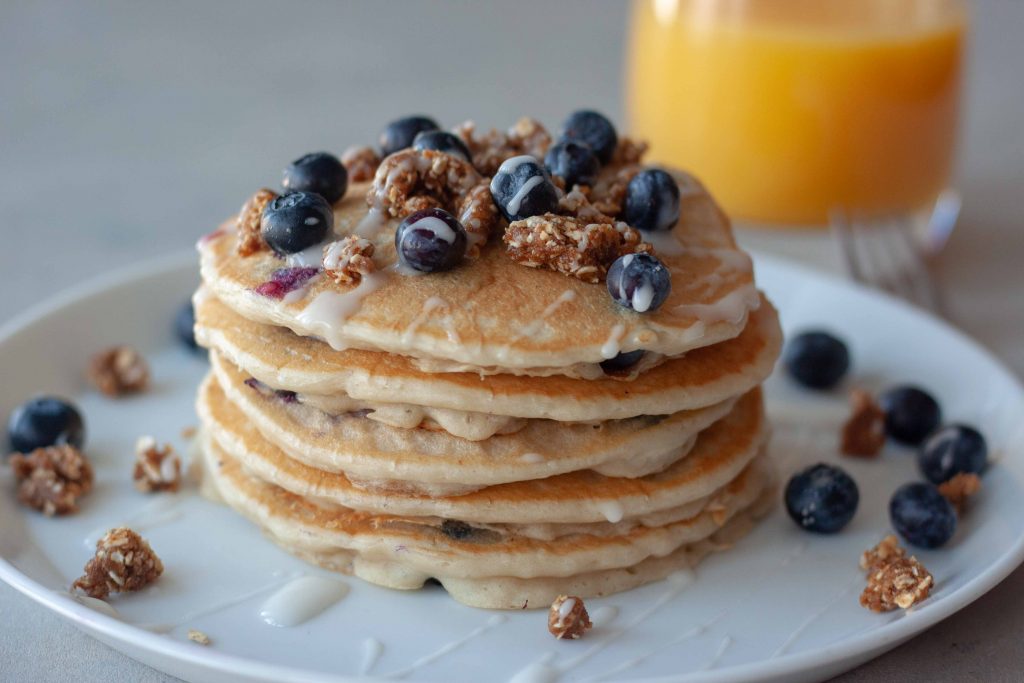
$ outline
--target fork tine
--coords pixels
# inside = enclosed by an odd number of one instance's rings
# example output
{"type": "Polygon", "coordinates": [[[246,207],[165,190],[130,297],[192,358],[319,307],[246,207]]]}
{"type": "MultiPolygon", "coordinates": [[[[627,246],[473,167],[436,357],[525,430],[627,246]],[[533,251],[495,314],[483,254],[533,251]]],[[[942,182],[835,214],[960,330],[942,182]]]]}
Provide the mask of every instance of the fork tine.
{"type": "Polygon", "coordinates": [[[943,303],[941,295],[927,266],[921,249],[914,239],[912,232],[913,227],[908,219],[897,220],[896,230],[907,256],[907,266],[906,271],[907,277],[917,295],[917,299],[922,305],[930,310],[941,313],[943,308],[943,303]]]}
{"type": "Polygon", "coordinates": [[[870,284],[864,274],[859,258],[846,211],[838,208],[830,212],[830,226],[836,242],[839,248],[840,256],[848,273],[855,281],[866,284],[870,284]]]}

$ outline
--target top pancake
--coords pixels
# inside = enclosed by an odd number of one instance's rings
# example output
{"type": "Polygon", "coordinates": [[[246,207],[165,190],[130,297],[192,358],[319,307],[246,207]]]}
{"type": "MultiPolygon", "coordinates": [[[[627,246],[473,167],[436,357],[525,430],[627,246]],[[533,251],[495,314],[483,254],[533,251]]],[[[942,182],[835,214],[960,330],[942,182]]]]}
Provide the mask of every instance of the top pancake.
{"type": "Polygon", "coordinates": [[[659,310],[641,314],[613,303],[604,283],[591,284],[556,272],[526,267],[510,260],[498,235],[493,235],[477,259],[468,258],[451,271],[416,276],[402,275],[395,265],[394,231],[399,220],[369,215],[366,194],[370,184],[354,184],[335,206],[335,227],[328,241],[358,232],[376,244],[374,258],[379,270],[356,287],[318,276],[303,292],[278,300],[257,294],[255,288],[270,279],[274,271],[289,265],[320,266],[320,247],[283,259],[267,249],[243,258],[236,253],[236,237],[231,223],[199,243],[203,280],[226,305],[252,320],[287,327],[299,335],[321,337],[337,349],[351,348],[382,351],[439,362],[460,369],[469,366],[508,373],[543,374],[584,364],[596,364],[621,352],[641,349],[670,357],[737,336],[745,326],[749,312],[759,304],[749,257],[737,248],[726,217],[701,185],[684,173],[676,173],[682,193],[680,220],[672,232],[644,238],[654,244],[657,257],[671,270],[673,289],[659,310]]]}

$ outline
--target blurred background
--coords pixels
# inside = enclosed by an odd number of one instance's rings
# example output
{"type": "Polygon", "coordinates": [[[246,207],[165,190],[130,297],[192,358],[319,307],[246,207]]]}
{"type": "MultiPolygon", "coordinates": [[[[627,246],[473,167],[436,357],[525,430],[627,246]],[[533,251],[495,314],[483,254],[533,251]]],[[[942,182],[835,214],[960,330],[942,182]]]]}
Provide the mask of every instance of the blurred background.
{"type": "MultiPolygon", "coordinates": [[[[351,144],[372,144],[386,122],[409,113],[428,113],[447,127],[472,118],[482,127],[508,128],[520,115],[532,115],[553,129],[571,110],[586,107],[606,112],[626,134],[632,123],[655,138],[654,155],[689,166],[687,155],[706,168],[711,193],[726,196],[742,215],[740,238],[745,245],[842,274],[845,264],[831,232],[791,228],[790,223],[825,225],[829,216],[798,212],[805,197],[797,192],[794,212],[772,213],[735,190],[727,148],[696,144],[709,121],[756,133],[763,121],[785,121],[785,102],[749,87],[751,119],[727,119],[711,107],[715,82],[736,84],[737,73],[694,69],[699,43],[685,44],[686,23],[671,12],[692,5],[701,21],[714,21],[730,0],[644,3],[630,32],[631,4],[614,0],[370,2],[68,2],[4,0],[0,7],[0,261],[4,282],[0,322],[64,288],[119,267],[190,249],[196,238],[235,212],[254,187],[278,184],[282,167],[305,152],[322,149],[339,154],[351,144]],[[773,222],[771,230],[747,226],[773,222]]],[[[926,119],[940,128],[898,152],[910,165],[882,184],[905,186],[925,177],[928,192],[952,186],[964,200],[956,230],[928,267],[944,296],[946,317],[985,344],[1019,373],[1024,371],[1024,309],[1016,293],[1024,284],[1024,231],[1020,206],[1024,180],[1024,86],[1024,1],[975,0],[968,28],[954,29],[955,61],[930,71],[943,47],[923,49],[901,63],[940,79],[956,68],[957,88],[937,117],[926,119]]],[[[1024,573],[1020,571],[976,604],[912,642],[841,680],[1015,680],[1022,667],[1024,573]]],[[[168,680],[77,633],[5,586],[0,588],[0,672],[11,680],[168,680]]],[[[842,0],[858,19],[894,0],[842,0]]],[[[856,156],[866,144],[851,135],[845,151],[856,156]]],[[[878,113],[856,100],[845,111],[878,113]]],[[[837,57],[804,53],[810,64],[837,57]]],[[[884,173],[887,165],[874,165],[867,175],[884,173]]],[[[882,61],[878,74],[897,70],[882,61]]],[[[840,64],[827,80],[842,78],[840,64]]],[[[842,130],[856,128],[855,114],[842,130]]],[[[837,204],[849,214],[860,207],[837,204]]]]}

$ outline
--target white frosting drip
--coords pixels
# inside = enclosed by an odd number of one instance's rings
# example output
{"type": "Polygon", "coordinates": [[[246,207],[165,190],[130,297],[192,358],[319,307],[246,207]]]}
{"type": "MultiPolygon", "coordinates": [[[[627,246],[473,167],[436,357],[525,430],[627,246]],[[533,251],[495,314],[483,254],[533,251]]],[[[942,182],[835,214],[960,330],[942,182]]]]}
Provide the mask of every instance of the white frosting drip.
{"type": "Polygon", "coordinates": [[[533,188],[542,183],[544,179],[541,175],[537,175],[530,178],[522,185],[509,201],[506,207],[509,213],[513,215],[518,214],[523,200],[533,188]]]}
{"type": "Polygon", "coordinates": [[[449,244],[453,244],[457,237],[456,232],[443,220],[434,216],[427,216],[410,225],[408,229],[415,229],[428,231],[438,238],[449,244]]]}
{"type": "Polygon", "coordinates": [[[707,324],[722,322],[727,322],[731,324],[740,324],[749,313],[758,309],[760,305],[760,296],[754,284],[746,284],[711,304],[684,304],[673,307],[671,311],[676,315],[695,318],[702,323],[707,324]]]}
{"type": "Polygon", "coordinates": [[[311,246],[303,250],[286,256],[284,261],[288,267],[310,267],[319,268],[323,257],[323,251],[325,243],[321,242],[311,246]]]}
{"type": "Polygon", "coordinates": [[[367,638],[362,641],[363,660],[360,671],[361,676],[369,674],[379,659],[383,652],[384,646],[380,641],[374,638],[367,638]]]}
{"type": "Polygon", "coordinates": [[[597,509],[605,517],[607,521],[614,524],[622,521],[624,514],[624,507],[617,501],[601,501],[596,504],[597,509]]]}
{"type": "Polygon", "coordinates": [[[513,339],[517,339],[525,337],[532,337],[540,332],[548,318],[552,315],[564,304],[572,301],[576,299],[578,294],[573,290],[566,290],[561,293],[557,299],[546,307],[539,317],[521,328],[514,336],[513,339]]]}
{"type": "Polygon", "coordinates": [[[440,308],[445,308],[449,305],[444,299],[434,296],[430,296],[424,303],[420,311],[403,332],[401,339],[402,344],[409,344],[412,340],[419,328],[429,317],[434,311],[440,308]]]}
{"type": "Polygon", "coordinates": [[[353,234],[366,239],[370,239],[376,237],[387,221],[387,215],[379,208],[373,206],[367,213],[358,223],[352,233],[353,234]]]}
{"type": "Polygon", "coordinates": [[[321,292],[297,316],[297,321],[326,340],[331,347],[337,350],[345,350],[348,346],[340,332],[346,321],[360,309],[364,299],[384,284],[388,278],[385,270],[364,275],[356,287],[346,292],[326,291],[321,292]]]}
{"type": "Polygon", "coordinates": [[[608,338],[601,348],[601,354],[603,359],[611,359],[619,354],[621,347],[621,341],[622,337],[625,332],[625,326],[622,324],[616,324],[610,331],[608,338]]]}
{"type": "Polygon", "coordinates": [[[306,622],[318,615],[326,609],[342,599],[349,591],[348,585],[338,580],[315,576],[303,576],[290,582],[269,597],[263,604],[260,610],[260,617],[268,624],[279,627],[292,627],[306,622]]]}

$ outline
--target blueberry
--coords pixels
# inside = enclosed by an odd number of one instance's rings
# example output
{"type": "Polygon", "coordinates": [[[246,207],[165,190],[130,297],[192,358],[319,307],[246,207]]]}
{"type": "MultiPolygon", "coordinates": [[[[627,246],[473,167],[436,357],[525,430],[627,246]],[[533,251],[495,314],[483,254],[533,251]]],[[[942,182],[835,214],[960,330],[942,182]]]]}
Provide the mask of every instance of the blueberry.
{"type": "Polygon", "coordinates": [[[551,174],[563,178],[567,191],[575,185],[593,185],[600,170],[600,164],[590,147],[584,144],[571,141],[564,141],[550,147],[545,157],[544,163],[551,174]]]}
{"type": "Polygon", "coordinates": [[[959,473],[982,473],[987,463],[987,445],[983,436],[975,429],[967,425],[955,424],[945,427],[928,437],[918,453],[918,463],[922,473],[930,481],[935,484],[943,483],[959,473]]]}
{"type": "Polygon", "coordinates": [[[79,412],[69,401],[54,397],[37,397],[21,405],[11,413],[8,423],[8,437],[11,449],[17,452],[27,453],[36,449],[54,445],[69,444],[78,448],[82,447],[85,437],[84,420],[79,412]]]}
{"type": "Polygon", "coordinates": [[[629,369],[638,363],[645,354],[645,350],[641,349],[629,352],[620,352],[614,357],[601,362],[600,366],[606,374],[614,374],[629,369]]]}
{"type": "Polygon", "coordinates": [[[937,428],[941,420],[941,409],[936,400],[924,390],[914,386],[900,386],[887,391],[880,396],[879,403],[886,415],[886,433],[896,440],[908,445],[917,445],[937,428]]]}
{"type": "Polygon", "coordinates": [[[199,348],[194,335],[195,318],[193,305],[191,301],[187,301],[177,312],[174,319],[174,330],[176,335],[185,346],[191,350],[195,351],[199,348]]]}
{"type": "Polygon", "coordinates": [[[624,220],[631,226],[641,230],[669,230],[678,222],[680,215],[680,192],[675,179],[668,173],[660,169],[648,169],[636,174],[628,183],[623,216],[624,220]]]}
{"type": "Polygon", "coordinates": [[[443,533],[453,539],[458,540],[464,540],[473,534],[473,527],[466,523],[461,521],[449,519],[445,519],[442,523],[440,528],[443,533]]]}
{"type": "Polygon", "coordinates": [[[671,290],[671,280],[669,271],[656,257],[645,253],[628,254],[618,258],[609,269],[606,282],[609,293],[616,303],[640,313],[652,311],[663,305],[671,290]]]}
{"type": "Polygon", "coordinates": [[[508,221],[522,220],[528,217],[556,211],[558,207],[558,197],[557,190],[543,166],[533,157],[525,155],[510,158],[503,162],[490,183],[490,190],[495,203],[508,221]]]}
{"type": "Polygon", "coordinates": [[[285,170],[282,185],[287,192],[309,192],[319,194],[330,204],[334,204],[344,196],[348,183],[348,172],[337,157],[325,152],[319,152],[306,155],[291,163],[285,170]]]}
{"type": "Polygon", "coordinates": [[[951,503],[930,483],[917,482],[903,485],[892,496],[889,506],[890,517],[894,528],[908,543],[924,548],[936,548],[945,544],[954,534],[957,522],[956,513],[951,503]]]}
{"type": "Polygon", "coordinates": [[[405,265],[421,272],[434,272],[448,270],[456,266],[465,254],[468,241],[466,231],[460,222],[451,214],[441,209],[425,209],[407,216],[398,227],[395,234],[395,244],[400,261],[405,265]]]}
{"type": "Polygon", "coordinates": [[[855,481],[844,471],[837,467],[819,463],[799,472],[790,479],[785,490],[785,502],[787,510],[792,519],[804,529],[820,533],[835,533],[844,527],[854,516],[859,502],[859,492],[855,481]]]}
{"type": "Polygon", "coordinates": [[[784,361],[785,367],[796,381],[811,389],[828,389],[836,385],[848,371],[851,359],[846,345],[838,338],[824,331],[808,331],[793,337],[787,345],[784,361]]]}
{"type": "Polygon", "coordinates": [[[451,132],[436,130],[418,132],[411,147],[416,150],[432,150],[458,157],[468,162],[472,162],[471,153],[461,138],[451,132]]]}
{"type": "Polygon", "coordinates": [[[277,254],[297,253],[322,241],[327,233],[332,230],[334,217],[330,204],[319,194],[307,192],[293,192],[276,198],[269,202],[264,209],[261,220],[261,232],[264,239],[277,254]]]}
{"type": "Polygon", "coordinates": [[[580,110],[572,113],[563,124],[559,141],[573,141],[583,143],[590,147],[601,162],[606,164],[611,160],[617,145],[617,135],[614,127],[608,119],[599,113],[589,110],[580,110]]]}
{"type": "Polygon", "coordinates": [[[439,130],[439,125],[432,119],[425,116],[410,116],[390,122],[380,134],[379,141],[382,156],[387,156],[396,152],[410,147],[419,133],[425,131],[439,130]]]}

